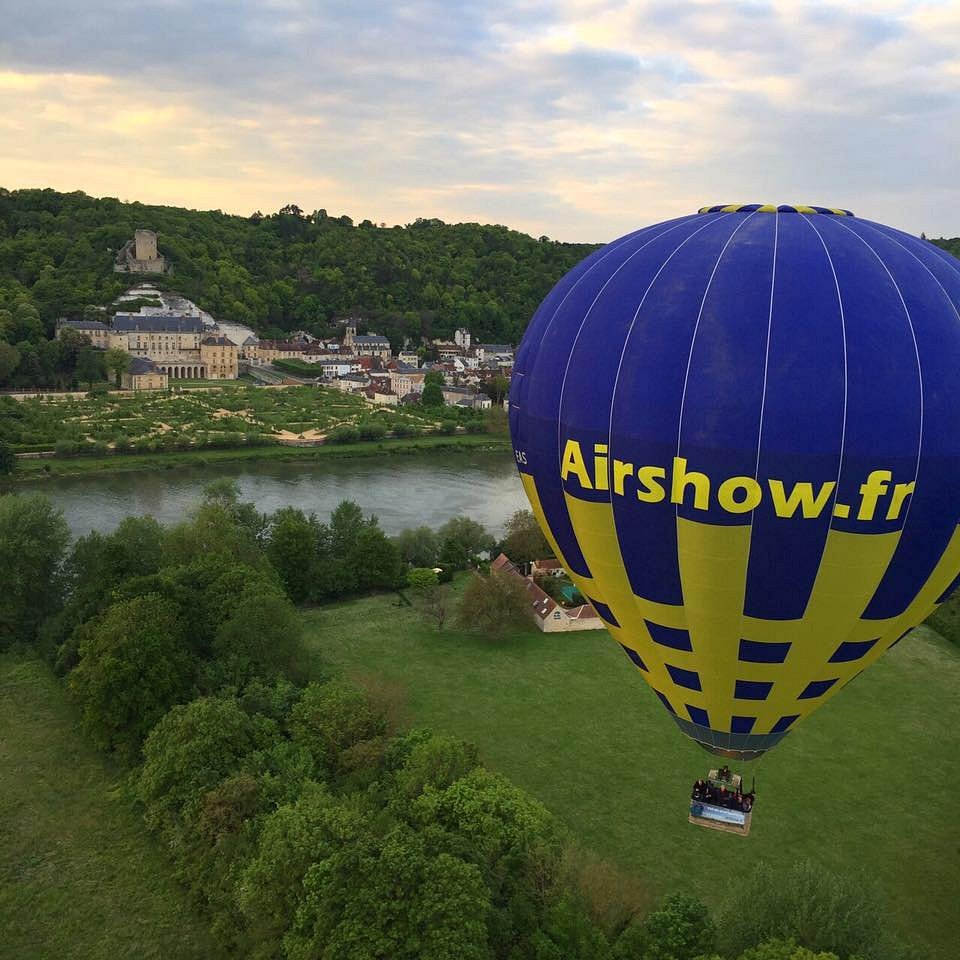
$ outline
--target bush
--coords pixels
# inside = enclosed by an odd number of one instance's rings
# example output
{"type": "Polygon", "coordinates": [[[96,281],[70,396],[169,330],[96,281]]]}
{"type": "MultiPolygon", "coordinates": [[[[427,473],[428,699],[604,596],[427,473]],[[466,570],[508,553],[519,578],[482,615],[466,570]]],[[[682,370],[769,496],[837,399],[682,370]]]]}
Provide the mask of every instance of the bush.
{"type": "Polygon", "coordinates": [[[852,879],[838,875],[803,859],[787,869],[776,869],[764,863],[758,865],[751,877],[737,885],[735,895],[725,904],[718,917],[718,941],[721,952],[736,956],[749,948],[772,938],[791,939],[814,951],[829,951],[845,958],[855,956],[870,960],[884,956],[882,943],[883,911],[873,887],[866,878],[852,879]]]}
{"type": "Polygon", "coordinates": [[[358,435],[361,440],[379,440],[384,438],[386,434],[386,427],[382,423],[374,421],[368,421],[360,424],[357,431],[358,435]]]}
{"type": "Polygon", "coordinates": [[[58,440],[54,446],[54,451],[57,456],[73,456],[79,453],[81,446],[79,442],[74,440],[58,440]]]}
{"type": "Polygon", "coordinates": [[[451,435],[455,433],[457,428],[457,424],[456,421],[450,420],[442,420],[436,431],[442,435],[451,435]]]}
{"type": "Polygon", "coordinates": [[[458,618],[463,629],[477,632],[491,640],[501,640],[510,632],[529,626],[533,616],[526,587],[522,578],[509,573],[491,572],[488,576],[476,575],[471,577],[462,597],[458,618]]]}
{"type": "Polygon", "coordinates": [[[344,425],[336,428],[329,434],[329,439],[335,443],[347,443],[354,442],[359,439],[359,432],[355,427],[344,425]]]}

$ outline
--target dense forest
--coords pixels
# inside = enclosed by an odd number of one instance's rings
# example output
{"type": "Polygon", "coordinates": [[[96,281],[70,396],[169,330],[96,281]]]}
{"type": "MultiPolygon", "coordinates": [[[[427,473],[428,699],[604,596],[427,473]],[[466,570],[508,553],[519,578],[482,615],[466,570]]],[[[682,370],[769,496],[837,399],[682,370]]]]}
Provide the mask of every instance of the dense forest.
{"type": "Polygon", "coordinates": [[[324,209],[308,213],[291,204],[272,214],[246,217],[158,206],[37,189],[10,191],[0,189],[0,310],[22,304],[33,306],[49,334],[57,316],[80,317],[89,305],[107,305],[132,282],[129,276],[112,273],[116,251],[142,226],[158,232],[160,252],[172,263],[176,275],[156,281],[189,297],[218,318],[249,324],[267,336],[302,328],[320,332],[337,316],[359,312],[400,346],[404,337],[449,336],[459,326],[468,326],[480,342],[517,342],[537,305],[556,280],[595,247],[533,238],[502,226],[446,223],[433,219],[385,229],[367,220],[355,225],[348,216],[329,216],[324,209]]]}

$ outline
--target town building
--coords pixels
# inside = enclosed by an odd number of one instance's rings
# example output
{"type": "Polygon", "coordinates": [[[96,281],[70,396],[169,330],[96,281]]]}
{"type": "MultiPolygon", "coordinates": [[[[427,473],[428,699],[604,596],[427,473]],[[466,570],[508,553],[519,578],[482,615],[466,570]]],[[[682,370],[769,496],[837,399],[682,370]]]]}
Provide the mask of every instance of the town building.
{"type": "Polygon", "coordinates": [[[114,348],[124,350],[134,357],[153,361],[160,372],[171,378],[200,379],[236,379],[239,374],[239,349],[234,342],[221,335],[215,326],[208,325],[201,316],[195,315],[117,312],[109,325],[99,321],[76,321],[60,320],[56,335],[62,336],[64,330],[71,329],[88,336],[93,346],[102,349],[114,348]]]}
{"type": "Polygon", "coordinates": [[[425,373],[415,368],[411,368],[404,365],[398,365],[397,369],[388,371],[392,391],[402,397],[412,393],[422,394],[425,379],[425,373]]]}
{"type": "Polygon", "coordinates": [[[465,328],[458,328],[454,334],[454,343],[461,347],[465,351],[469,351],[471,344],[471,333],[465,328]]]}
{"type": "Polygon", "coordinates": [[[564,607],[559,604],[537,585],[531,577],[526,577],[502,552],[491,564],[491,571],[517,577],[521,580],[528,594],[537,627],[544,632],[568,632],[603,629],[605,625],[591,604],[585,604],[574,607],[564,607]]]}
{"type": "Polygon", "coordinates": [[[102,321],[86,320],[73,321],[69,320],[60,320],[57,325],[57,337],[61,336],[63,331],[68,329],[87,336],[95,348],[104,350],[112,348],[128,350],[128,343],[126,335],[115,331],[102,321]]]}
{"type": "Polygon", "coordinates": [[[498,366],[512,366],[514,361],[513,348],[505,344],[478,344],[475,349],[475,355],[480,365],[488,361],[495,361],[498,366]]]}
{"type": "Polygon", "coordinates": [[[236,379],[239,375],[239,347],[226,337],[219,335],[205,337],[200,343],[201,376],[210,379],[236,379]]]}
{"type": "Polygon", "coordinates": [[[380,358],[386,360],[390,359],[391,350],[388,338],[376,334],[356,335],[356,321],[350,320],[346,324],[344,337],[342,343],[342,350],[350,350],[359,356],[367,356],[380,358]]]}

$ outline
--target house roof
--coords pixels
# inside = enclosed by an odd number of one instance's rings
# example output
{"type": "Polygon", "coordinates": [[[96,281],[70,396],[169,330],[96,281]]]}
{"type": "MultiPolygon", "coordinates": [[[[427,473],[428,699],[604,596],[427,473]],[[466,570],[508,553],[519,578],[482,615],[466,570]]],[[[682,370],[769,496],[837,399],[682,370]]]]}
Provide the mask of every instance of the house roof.
{"type": "Polygon", "coordinates": [[[128,369],[128,373],[132,375],[141,375],[158,372],[156,365],[153,361],[142,357],[132,357],[129,363],[128,369]]]}
{"type": "Polygon", "coordinates": [[[205,329],[201,317],[183,315],[169,314],[146,315],[123,313],[116,313],[113,319],[113,329],[119,332],[130,332],[134,331],[151,332],[200,333],[205,329]]]}
{"type": "Polygon", "coordinates": [[[389,346],[389,340],[385,336],[375,335],[361,335],[363,336],[354,335],[352,338],[354,344],[369,345],[385,345],[389,346]]]}
{"type": "Polygon", "coordinates": [[[505,344],[479,344],[477,349],[482,349],[485,353],[506,354],[513,354],[513,348],[505,344]]]}
{"type": "Polygon", "coordinates": [[[78,330],[105,330],[109,329],[106,324],[100,321],[82,320],[62,320],[60,325],[78,330]]]}
{"type": "Polygon", "coordinates": [[[523,576],[512,562],[502,553],[491,563],[491,570],[514,575],[522,581],[527,591],[535,615],[542,620],[547,618],[559,605],[532,580],[523,576]]]}
{"type": "Polygon", "coordinates": [[[221,335],[216,336],[210,336],[202,340],[202,345],[221,346],[234,346],[233,342],[227,338],[221,335]]]}

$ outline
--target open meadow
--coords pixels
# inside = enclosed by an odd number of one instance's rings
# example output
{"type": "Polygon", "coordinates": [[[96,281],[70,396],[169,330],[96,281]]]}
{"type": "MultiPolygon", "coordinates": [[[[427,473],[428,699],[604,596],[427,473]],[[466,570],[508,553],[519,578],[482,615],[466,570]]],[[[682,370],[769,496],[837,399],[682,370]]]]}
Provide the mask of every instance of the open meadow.
{"type": "Polygon", "coordinates": [[[66,693],[43,662],[0,656],[0,914],[4,919],[0,940],[0,957],[21,960],[114,960],[121,958],[196,960],[220,956],[203,920],[197,916],[183,888],[173,879],[167,857],[144,829],[142,818],[122,792],[122,773],[111,765],[78,728],[78,714],[66,693]]]}
{"type": "Polygon", "coordinates": [[[764,758],[742,767],[748,778],[755,775],[758,797],[751,836],[746,839],[693,827],[686,822],[689,787],[714,761],[682,736],[615,643],[602,631],[547,636],[532,628],[494,645],[449,626],[440,634],[417,612],[386,595],[307,611],[308,642],[317,656],[348,675],[380,675],[404,688],[411,721],[477,743],[486,763],[528,790],[562,818],[584,844],[647,881],[657,896],[676,890],[690,891],[717,905],[759,859],[783,865],[808,857],[840,873],[861,875],[878,884],[889,911],[892,930],[918,947],[915,960],[956,960],[960,931],[955,785],[960,781],[956,732],[960,725],[960,651],[931,629],[922,626],[764,758]]]}

